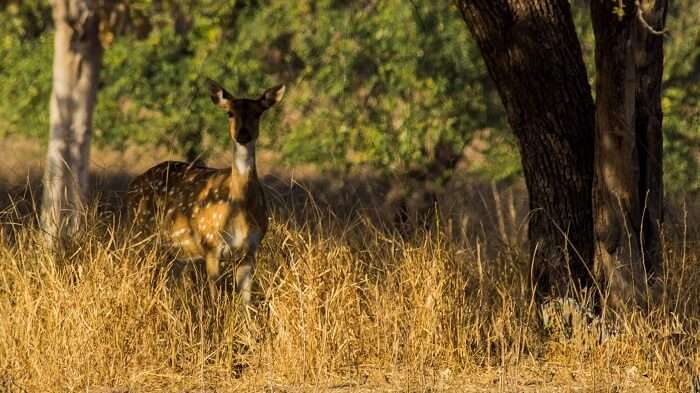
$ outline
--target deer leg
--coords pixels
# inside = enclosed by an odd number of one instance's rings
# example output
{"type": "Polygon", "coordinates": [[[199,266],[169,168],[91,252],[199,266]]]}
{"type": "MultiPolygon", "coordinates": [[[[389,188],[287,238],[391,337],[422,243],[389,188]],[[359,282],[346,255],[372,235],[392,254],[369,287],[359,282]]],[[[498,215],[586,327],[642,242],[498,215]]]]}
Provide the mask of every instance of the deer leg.
{"type": "Polygon", "coordinates": [[[216,281],[220,274],[220,261],[219,256],[215,253],[207,253],[205,260],[206,266],[206,270],[208,277],[211,281],[216,281]]]}
{"type": "Polygon", "coordinates": [[[212,299],[217,299],[219,292],[216,281],[217,281],[221,273],[221,262],[218,253],[213,252],[209,252],[206,256],[205,260],[207,271],[207,282],[209,285],[209,293],[212,299]]]}
{"type": "Polygon", "coordinates": [[[244,304],[249,306],[251,303],[252,277],[255,266],[255,250],[249,250],[243,259],[238,265],[235,272],[235,278],[236,290],[240,295],[244,304]]]}

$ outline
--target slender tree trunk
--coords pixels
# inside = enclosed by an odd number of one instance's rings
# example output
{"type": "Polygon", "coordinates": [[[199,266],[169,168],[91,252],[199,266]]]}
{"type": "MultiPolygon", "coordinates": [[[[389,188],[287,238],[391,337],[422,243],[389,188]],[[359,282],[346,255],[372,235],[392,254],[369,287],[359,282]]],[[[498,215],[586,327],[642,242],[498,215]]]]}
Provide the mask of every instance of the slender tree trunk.
{"type": "Polygon", "coordinates": [[[41,223],[48,241],[52,244],[76,230],[88,185],[90,144],[92,115],[95,104],[102,50],[99,40],[99,24],[96,1],[86,0],[52,0],[55,29],[55,51],[53,65],[53,87],[50,102],[50,135],[44,179],[41,219],[41,223]]]}
{"type": "Polygon", "coordinates": [[[596,110],[595,181],[593,199],[595,212],[596,256],[597,271],[605,275],[611,303],[617,307],[632,304],[642,305],[648,298],[647,274],[656,271],[660,265],[660,226],[663,218],[662,199],[662,139],[661,130],[662,114],[660,102],[663,65],[663,38],[651,32],[650,27],[661,30],[665,22],[667,0],[647,0],[642,2],[642,17],[653,25],[647,27],[639,17],[634,0],[624,0],[624,16],[618,16],[613,9],[621,4],[608,0],[593,0],[590,5],[596,40],[597,97],[596,110]]]}
{"type": "Polygon", "coordinates": [[[496,85],[508,116],[509,122],[518,139],[529,196],[531,215],[528,230],[531,252],[535,259],[540,289],[556,296],[564,296],[571,282],[577,287],[586,287],[592,283],[593,237],[593,217],[591,199],[593,171],[594,106],[580,47],[574,28],[568,0],[458,0],[458,4],[468,28],[478,44],[490,74],[496,85]]]}
{"type": "MultiPolygon", "coordinates": [[[[644,202],[642,216],[642,242],[645,253],[645,265],[647,272],[652,274],[660,272],[662,263],[662,254],[661,229],[663,222],[663,145],[662,127],[663,113],[661,103],[664,58],[663,45],[663,37],[657,34],[651,34],[649,30],[638,25],[643,56],[637,56],[638,78],[636,109],[637,113],[636,133],[641,152],[640,161],[641,172],[639,189],[640,199],[644,202]]],[[[665,26],[669,0],[642,0],[642,17],[658,31],[662,30],[665,26]]]]}

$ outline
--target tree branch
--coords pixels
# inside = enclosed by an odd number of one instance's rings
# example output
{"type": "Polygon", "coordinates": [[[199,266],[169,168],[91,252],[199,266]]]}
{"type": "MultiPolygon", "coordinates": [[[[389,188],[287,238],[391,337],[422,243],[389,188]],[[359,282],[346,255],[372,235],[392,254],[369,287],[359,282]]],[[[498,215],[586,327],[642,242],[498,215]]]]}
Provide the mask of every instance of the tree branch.
{"type": "Polygon", "coordinates": [[[657,30],[648,23],[644,18],[642,8],[639,0],[635,0],[635,4],[637,9],[637,17],[639,21],[651,34],[656,35],[664,35],[668,33],[668,31],[665,27],[661,30],[657,30]]]}

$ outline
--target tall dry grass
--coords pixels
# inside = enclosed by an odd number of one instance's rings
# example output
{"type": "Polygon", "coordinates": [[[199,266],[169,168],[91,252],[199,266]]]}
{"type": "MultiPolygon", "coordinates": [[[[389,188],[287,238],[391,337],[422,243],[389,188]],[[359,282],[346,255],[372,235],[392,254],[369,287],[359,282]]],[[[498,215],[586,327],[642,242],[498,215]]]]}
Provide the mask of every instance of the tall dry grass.
{"type": "Polygon", "coordinates": [[[661,294],[650,309],[608,317],[616,332],[601,342],[583,330],[570,335],[544,329],[530,283],[530,260],[517,248],[502,246],[487,254],[473,236],[457,236],[449,224],[438,221],[433,229],[406,237],[361,213],[340,217],[311,203],[287,211],[276,207],[270,230],[260,249],[256,277],[256,308],[247,314],[234,297],[222,293],[214,300],[194,268],[179,272],[153,243],[138,243],[115,215],[86,214],[86,228],[66,254],[56,257],[42,246],[36,225],[9,209],[2,215],[4,226],[0,240],[0,391],[23,392],[94,391],[146,392],[157,391],[557,391],[579,388],[590,391],[686,391],[700,361],[698,322],[700,315],[700,247],[680,235],[667,243],[664,272],[658,279],[661,294]]]}

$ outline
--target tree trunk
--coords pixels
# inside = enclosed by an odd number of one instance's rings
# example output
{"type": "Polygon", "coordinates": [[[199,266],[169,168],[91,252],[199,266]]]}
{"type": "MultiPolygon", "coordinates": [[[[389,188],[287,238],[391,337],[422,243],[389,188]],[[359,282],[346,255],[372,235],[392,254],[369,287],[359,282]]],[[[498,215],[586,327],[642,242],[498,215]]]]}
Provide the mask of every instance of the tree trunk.
{"type": "Polygon", "coordinates": [[[77,229],[87,191],[89,170],[89,156],[92,115],[95,104],[102,51],[99,39],[99,22],[95,1],[85,0],[52,0],[55,29],[55,51],[53,65],[53,87],[50,102],[50,136],[43,185],[41,223],[49,243],[54,246],[56,242],[77,229]]]}
{"type": "Polygon", "coordinates": [[[518,139],[529,196],[531,215],[528,230],[531,252],[535,259],[539,288],[555,296],[565,296],[571,282],[576,287],[587,287],[592,283],[593,237],[592,203],[594,107],[581,50],[574,28],[568,0],[459,0],[458,4],[468,28],[478,44],[490,74],[496,85],[508,116],[509,122],[518,139]]]}
{"type": "Polygon", "coordinates": [[[648,0],[642,2],[642,17],[652,25],[647,27],[638,15],[635,0],[624,0],[624,16],[614,14],[614,7],[619,7],[620,3],[607,0],[592,0],[591,12],[596,40],[597,97],[596,110],[595,180],[593,199],[595,213],[596,269],[606,277],[610,303],[619,307],[632,304],[643,305],[649,298],[647,275],[660,267],[660,227],[663,217],[661,106],[660,102],[663,65],[663,37],[651,32],[650,27],[661,30],[665,22],[667,0],[648,0]]]}

